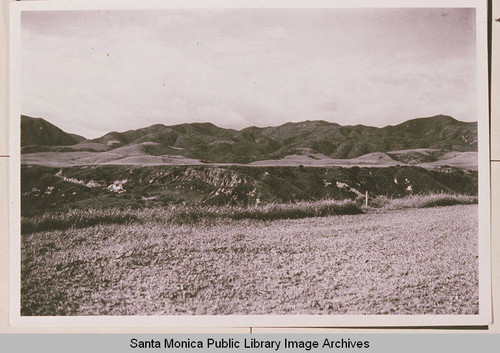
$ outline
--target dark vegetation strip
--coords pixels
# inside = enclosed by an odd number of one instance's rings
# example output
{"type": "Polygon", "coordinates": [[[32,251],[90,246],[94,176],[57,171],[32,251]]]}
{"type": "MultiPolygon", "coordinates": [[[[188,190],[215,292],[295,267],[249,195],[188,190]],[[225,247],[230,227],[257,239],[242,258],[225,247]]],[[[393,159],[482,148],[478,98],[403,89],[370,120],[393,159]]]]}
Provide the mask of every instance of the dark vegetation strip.
{"type": "Polygon", "coordinates": [[[140,218],[130,212],[125,212],[111,211],[111,212],[91,210],[85,210],[68,213],[47,213],[42,216],[32,217],[23,217],[21,223],[21,234],[29,234],[37,232],[46,231],[64,230],[72,228],[84,228],[98,225],[125,224],[140,221],[140,218]]]}
{"type": "Polygon", "coordinates": [[[65,230],[72,228],[84,228],[97,225],[124,224],[135,222],[144,222],[150,220],[157,222],[165,222],[177,224],[191,224],[222,219],[238,220],[245,219],[262,220],[295,219],[311,217],[321,217],[335,215],[357,214],[364,213],[354,201],[341,201],[325,200],[314,202],[302,202],[294,204],[271,204],[260,206],[243,207],[229,206],[223,207],[211,206],[179,207],[121,211],[117,210],[77,210],[66,213],[47,213],[41,216],[29,217],[22,217],[21,234],[28,234],[43,231],[65,230]]]}
{"type": "Polygon", "coordinates": [[[403,198],[391,199],[384,196],[379,196],[373,199],[368,205],[373,208],[394,209],[419,208],[437,207],[442,206],[464,205],[477,204],[478,200],[477,196],[449,194],[432,194],[428,195],[414,195],[403,198]]]}
{"type": "Polygon", "coordinates": [[[328,201],[309,202],[302,202],[294,204],[272,204],[260,206],[242,207],[207,207],[191,208],[187,207],[176,211],[171,214],[170,220],[175,223],[182,224],[214,219],[223,218],[235,220],[249,219],[265,221],[283,219],[296,219],[312,217],[320,217],[336,215],[359,214],[363,213],[360,207],[353,201],[328,201]]]}
{"type": "Polygon", "coordinates": [[[268,221],[284,219],[294,219],[340,215],[351,215],[360,214],[375,208],[390,210],[402,209],[474,204],[478,202],[477,197],[464,195],[433,194],[431,195],[418,195],[397,199],[392,199],[382,196],[371,199],[368,208],[361,205],[365,202],[361,198],[356,201],[345,200],[341,201],[331,200],[326,200],[311,202],[301,202],[293,204],[271,204],[247,207],[229,206],[222,207],[218,206],[189,206],[135,210],[76,210],[68,212],[48,213],[41,216],[27,217],[22,217],[21,226],[21,234],[29,234],[44,231],[66,230],[72,228],[84,228],[99,225],[142,223],[146,221],[163,222],[178,224],[193,224],[225,219],[234,220],[249,219],[253,220],[268,221]]]}

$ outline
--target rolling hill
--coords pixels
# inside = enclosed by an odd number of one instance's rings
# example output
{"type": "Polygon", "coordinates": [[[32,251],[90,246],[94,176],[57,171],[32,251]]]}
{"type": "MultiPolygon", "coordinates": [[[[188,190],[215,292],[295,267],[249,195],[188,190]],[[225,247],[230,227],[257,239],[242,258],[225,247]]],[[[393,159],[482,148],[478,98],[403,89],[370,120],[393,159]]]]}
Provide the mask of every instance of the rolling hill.
{"type": "Polygon", "coordinates": [[[428,163],[430,168],[442,159],[451,159],[449,152],[466,153],[462,158],[454,154],[455,161],[469,165],[476,163],[474,159],[477,148],[477,124],[473,122],[462,122],[446,115],[439,115],[434,117],[413,119],[397,125],[380,128],[361,125],[347,126],[321,121],[308,121],[284,124],[276,127],[249,127],[241,130],[225,129],[209,123],[197,123],[168,126],[157,124],[140,129],[121,132],[111,132],[95,139],[86,140],[80,136],[68,134],[44,120],[23,116],[21,126],[23,162],[42,165],[57,165],[58,161],[73,161],[67,165],[115,164],[132,165],[187,164],[212,164],[303,165],[388,165],[428,163]]]}

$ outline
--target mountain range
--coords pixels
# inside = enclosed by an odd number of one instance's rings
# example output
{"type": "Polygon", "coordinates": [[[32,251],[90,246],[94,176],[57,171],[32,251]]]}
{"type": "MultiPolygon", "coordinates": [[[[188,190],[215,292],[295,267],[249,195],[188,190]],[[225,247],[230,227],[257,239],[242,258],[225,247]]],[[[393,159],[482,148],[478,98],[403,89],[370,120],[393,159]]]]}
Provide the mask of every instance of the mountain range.
{"type": "Polygon", "coordinates": [[[79,157],[88,164],[105,164],[117,157],[127,164],[124,159],[135,156],[135,161],[163,161],[167,164],[179,164],[218,163],[261,164],[265,161],[277,161],[290,160],[297,156],[306,156],[309,161],[319,160],[358,159],[371,154],[370,158],[383,159],[387,156],[395,162],[406,162],[414,156],[421,162],[432,162],[451,152],[471,153],[477,151],[477,122],[461,122],[449,116],[443,115],[409,120],[400,124],[381,128],[361,125],[342,126],[338,124],[324,121],[308,121],[289,123],[274,127],[250,127],[239,130],[221,128],[209,123],[193,123],[168,126],[161,124],[152,125],[144,128],[122,132],[111,132],[95,139],[86,139],[81,136],[65,132],[42,118],[34,118],[22,115],[21,120],[21,145],[24,160],[29,153],[33,160],[48,157],[47,152],[60,152],[62,158],[64,153],[80,153],[79,157]]]}

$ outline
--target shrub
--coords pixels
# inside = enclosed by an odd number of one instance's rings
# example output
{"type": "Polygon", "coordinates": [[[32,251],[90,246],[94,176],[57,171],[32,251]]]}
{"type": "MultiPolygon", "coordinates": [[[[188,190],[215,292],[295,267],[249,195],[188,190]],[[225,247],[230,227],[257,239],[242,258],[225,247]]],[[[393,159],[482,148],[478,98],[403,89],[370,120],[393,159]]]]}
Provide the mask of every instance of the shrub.
{"type": "Polygon", "coordinates": [[[399,199],[390,199],[384,207],[388,209],[420,208],[443,206],[477,204],[478,200],[476,196],[452,194],[432,194],[428,195],[414,195],[399,199]]]}
{"type": "Polygon", "coordinates": [[[377,197],[369,199],[369,207],[377,208],[381,208],[387,206],[390,202],[391,200],[387,197],[384,195],[378,195],[377,197]]]}

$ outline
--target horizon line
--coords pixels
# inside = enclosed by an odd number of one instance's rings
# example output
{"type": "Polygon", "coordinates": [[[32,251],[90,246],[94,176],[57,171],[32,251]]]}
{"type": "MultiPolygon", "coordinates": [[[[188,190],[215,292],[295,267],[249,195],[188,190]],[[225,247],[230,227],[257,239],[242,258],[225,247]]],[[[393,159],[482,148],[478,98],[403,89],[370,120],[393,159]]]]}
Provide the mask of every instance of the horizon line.
{"type": "Polygon", "coordinates": [[[106,135],[113,133],[117,133],[122,134],[131,131],[135,131],[158,125],[166,127],[172,127],[186,125],[191,125],[200,124],[198,125],[209,124],[221,129],[240,132],[243,130],[251,128],[263,129],[280,127],[289,124],[298,124],[306,122],[318,122],[345,127],[352,127],[359,126],[376,128],[381,129],[388,127],[401,125],[409,121],[423,119],[427,119],[441,117],[447,117],[462,123],[476,123],[477,125],[478,120],[468,121],[459,120],[450,115],[442,114],[437,114],[432,116],[412,118],[403,121],[397,124],[391,125],[391,124],[380,127],[378,127],[371,125],[358,124],[342,125],[338,123],[324,120],[312,120],[308,119],[295,122],[291,121],[278,125],[258,126],[252,125],[239,129],[221,127],[209,121],[201,122],[189,122],[170,125],[166,125],[163,123],[156,123],[135,129],[130,129],[122,131],[115,131],[115,130],[104,133],[104,134],[94,138],[88,138],[82,135],[64,130],[44,117],[35,117],[28,115],[20,114],[20,118],[25,117],[32,119],[41,119],[58,128],[65,133],[79,136],[89,141],[101,138],[106,135]]]}

